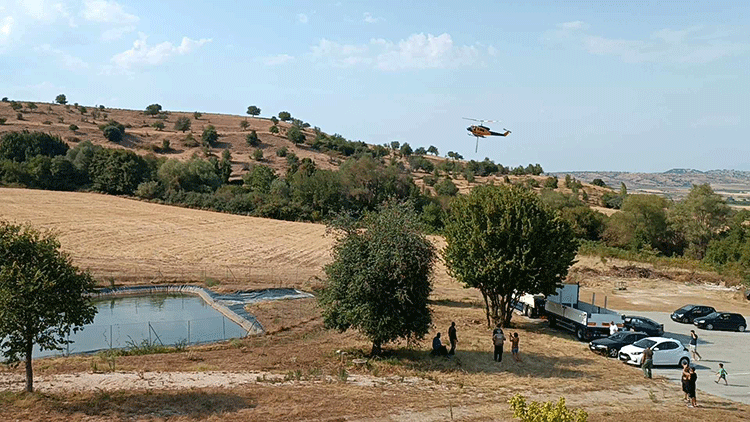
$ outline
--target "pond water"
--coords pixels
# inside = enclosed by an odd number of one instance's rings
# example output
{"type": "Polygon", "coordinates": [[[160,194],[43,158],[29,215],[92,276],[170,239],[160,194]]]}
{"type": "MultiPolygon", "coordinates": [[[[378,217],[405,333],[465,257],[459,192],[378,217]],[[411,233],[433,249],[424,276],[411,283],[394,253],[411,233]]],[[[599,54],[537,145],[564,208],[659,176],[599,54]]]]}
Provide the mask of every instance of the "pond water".
{"type": "Polygon", "coordinates": [[[140,345],[145,341],[154,344],[169,346],[181,343],[194,344],[218,341],[246,336],[245,330],[213,308],[198,296],[181,295],[156,294],[147,296],[130,296],[113,298],[94,302],[98,311],[92,324],[87,325],[77,333],[69,335],[72,342],[61,351],[41,351],[36,347],[33,356],[38,357],[97,351],[112,348],[126,348],[133,345],[140,345]]]}

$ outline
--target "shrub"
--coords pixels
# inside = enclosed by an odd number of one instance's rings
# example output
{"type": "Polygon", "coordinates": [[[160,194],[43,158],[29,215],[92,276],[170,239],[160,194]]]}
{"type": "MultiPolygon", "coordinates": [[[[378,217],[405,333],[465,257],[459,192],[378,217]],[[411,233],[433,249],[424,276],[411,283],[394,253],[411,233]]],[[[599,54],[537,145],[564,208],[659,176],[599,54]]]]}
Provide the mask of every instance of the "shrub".
{"type": "Polygon", "coordinates": [[[296,126],[292,126],[287,132],[287,138],[296,145],[305,141],[305,136],[300,129],[299,130],[296,126]]]}
{"type": "Polygon", "coordinates": [[[277,134],[279,133],[279,130],[277,125],[273,125],[269,130],[270,133],[277,134]]]}
{"type": "Polygon", "coordinates": [[[176,121],[174,126],[175,130],[178,130],[184,132],[190,129],[191,125],[191,121],[188,117],[182,116],[183,117],[178,117],[176,121]]]}
{"type": "Polygon", "coordinates": [[[249,122],[247,120],[244,120],[240,121],[239,125],[242,130],[246,130],[249,126],[249,122]]]}
{"type": "Polygon", "coordinates": [[[42,122],[45,125],[51,125],[52,123],[52,121],[48,120],[46,120],[42,122]]]}
{"type": "Polygon", "coordinates": [[[100,130],[101,129],[105,137],[111,142],[119,143],[123,139],[125,132],[125,127],[121,124],[114,120],[110,120],[107,124],[100,126],[100,130]]]}
{"type": "Polygon", "coordinates": [[[423,180],[425,184],[429,186],[433,186],[435,185],[437,181],[436,177],[432,176],[426,176],[421,180],[423,180]]]}
{"type": "Polygon", "coordinates": [[[280,120],[285,122],[291,120],[292,118],[291,114],[287,111],[281,111],[280,113],[279,111],[278,117],[280,120]]]}
{"type": "Polygon", "coordinates": [[[288,151],[287,147],[285,146],[276,150],[276,155],[280,157],[284,157],[287,155],[288,151]]]}
{"type": "Polygon", "coordinates": [[[67,104],[66,94],[60,94],[56,96],[55,101],[57,103],[63,105],[67,104]]]}
{"type": "Polygon", "coordinates": [[[162,110],[162,106],[158,104],[155,103],[150,105],[145,108],[144,114],[152,116],[155,116],[159,114],[162,110]]]}
{"type": "Polygon", "coordinates": [[[203,131],[201,139],[204,146],[213,146],[217,142],[219,135],[214,126],[209,124],[203,131]]]}
{"type": "Polygon", "coordinates": [[[262,161],[264,157],[263,151],[260,149],[255,149],[253,153],[252,158],[257,161],[262,161]]]}
{"type": "Polygon", "coordinates": [[[163,190],[161,184],[157,181],[148,181],[139,184],[135,192],[135,195],[141,198],[148,199],[153,199],[161,196],[163,190]]]}
{"type": "Polygon", "coordinates": [[[565,403],[565,399],[561,397],[557,403],[547,402],[542,403],[533,401],[531,403],[527,403],[525,398],[521,394],[517,394],[509,400],[511,410],[513,410],[513,417],[518,419],[522,422],[587,422],[588,418],[588,414],[582,409],[574,410],[569,410],[565,403]]]}
{"type": "Polygon", "coordinates": [[[247,134],[245,139],[248,146],[255,147],[257,147],[260,143],[256,130],[252,130],[251,133],[247,134]]]}
{"type": "Polygon", "coordinates": [[[161,121],[157,121],[152,124],[152,128],[153,127],[158,131],[160,131],[164,129],[165,128],[165,124],[161,121]]]}
{"type": "Polygon", "coordinates": [[[454,196],[458,192],[458,188],[456,186],[451,180],[446,178],[435,184],[435,190],[438,195],[449,196],[454,196]]]}
{"type": "Polygon", "coordinates": [[[22,121],[24,120],[23,115],[21,112],[18,112],[16,116],[17,118],[17,120],[22,121]]]}
{"type": "Polygon", "coordinates": [[[183,145],[187,147],[196,147],[200,146],[200,144],[192,135],[192,133],[191,133],[187,135],[183,141],[183,145]]]}
{"type": "Polygon", "coordinates": [[[558,187],[558,179],[555,177],[548,177],[544,182],[543,186],[546,188],[553,189],[557,189],[558,187]]]}
{"type": "Polygon", "coordinates": [[[600,178],[596,178],[590,183],[593,185],[602,187],[606,187],[606,183],[600,178]]]}
{"type": "Polygon", "coordinates": [[[0,118],[0,125],[4,125],[6,123],[7,119],[5,118],[0,118]]]}
{"type": "Polygon", "coordinates": [[[162,142],[161,151],[164,152],[168,152],[172,150],[170,141],[167,139],[163,139],[162,142]]]}
{"type": "Polygon", "coordinates": [[[199,120],[200,118],[201,116],[202,118],[202,113],[201,113],[197,111],[196,110],[193,114],[193,116],[195,120],[199,120]]]}

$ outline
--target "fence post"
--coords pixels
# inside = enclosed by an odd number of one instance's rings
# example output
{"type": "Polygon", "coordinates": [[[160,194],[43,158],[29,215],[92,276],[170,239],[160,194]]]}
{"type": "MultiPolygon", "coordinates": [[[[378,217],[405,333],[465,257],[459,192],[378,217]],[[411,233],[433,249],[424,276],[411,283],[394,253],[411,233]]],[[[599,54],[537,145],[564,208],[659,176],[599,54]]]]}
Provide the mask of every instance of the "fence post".
{"type": "Polygon", "coordinates": [[[190,344],[190,320],[187,321],[188,335],[188,344],[190,344]]]}
{"type": "Polygon", "coordinates": [[[149,343],[150,346],[151,342],[151,328],[150,321],[147,322],[148,326],[149,343]]]}
{"type": "Polygon", "coordinates": [[[226,340],[225,320],[225,319],[224,315],[223,317],[222,315],[222,321],[223,335],[223,339],[226,340]]]}

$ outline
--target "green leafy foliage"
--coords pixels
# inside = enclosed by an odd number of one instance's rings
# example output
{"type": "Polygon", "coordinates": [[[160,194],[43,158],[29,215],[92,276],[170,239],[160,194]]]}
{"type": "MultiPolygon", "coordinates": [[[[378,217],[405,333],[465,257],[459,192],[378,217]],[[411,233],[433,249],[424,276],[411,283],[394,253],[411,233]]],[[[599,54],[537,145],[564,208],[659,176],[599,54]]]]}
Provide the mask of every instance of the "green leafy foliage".
{"type": "Polygon", "coordinates": [[[155,103],[150,105],[145,108],[144,114],[152,116],[156,116],[160,114],[162,110],[162,106],[158,104],[155,103]]]}
{"type": "Polygon", "coordinates": [[[281,121],[285,122],[291,120],[292,118],[291,114],[287,111],[282,111],[278,113],[278,117],[281,121]]]}
{"type": "Polygon", "coordinates": [[[296,126],[292,126],[287,132],[287,138],[296,145],[304,142],[306,138],[305,137],[304,133],[297,127],[296,126]]]}
{"type": "Polygon", "coordinates": [[[260,141],[256,131],[252,130],[247,136],[246,134],[246,141],[247,145],[252,147],[256,147],[260,145],[260,141]]]}
{"type": "Polygon", "coordinates": [[[196,158],[186,161],[182,161],[175,159],[168,160],[159,167],[157,174],[158,179],[165,188],[169,190],[179,190],[193,192],[212,192],[218,188],[221,184],[221,179],[217,172],[217,168],[211,162],[196,158]]]}
{"type": "Polygon", "coordinates": [[[603,234],[603,238],[609,246],[637,249],[646,247],[667,254],[674,252],[674,233],[667,220],[667,210],[668,202],[662,197],[654,195],[627,195],[622,205],[621,212],[613,214],[610,218],[603,234]]]}
{"type": "Polygon", "coordinates": [[[239,125],[242,130],[246,130],[249,126],[249,122],[247,120],[244,120],[240,121],[239,125]]]}
{"type": "Polygon", "coordinates": [[[60,350],[70,332],[76,332],[84,325],[92,322],[96,311],[88,295],[94,290],[94,282],[91,276],[72,265],[69,257],[60,251],[60,244],[52,235],[41,233],[34,229],[2,222],[0,226],[0,349],[7,362],[18,363],[23,358],[26,368],[26,392],[33,392],[33,372],[32,361],[33,344],[44,350],[60,350]]]}
{"type": "Polygon", "coordinates": [[[447,196],[454,196],[458,193],[458,189],[454,183],[449,178],[445,178],[437,182],[434,187],[435,191],[438,195],[447,196]]]}
{"type": "Polygon", "coordinates": [[[274,125],[269,128],[269,132],[273,134],[277,134],[279,133],[279,129],[277,125],[274,125]]]}
{"type": "Polygon", "coordinates": [[[513,410],[513,417],[518,419],[522,422],[588,422],[588,413],[581,409],[575,410],[568,409],[564,398],[560,398],[557,403],[549,402],[542,403],[534,401],[527,403],[526,399],[520,394],[517,394],[509,400],[511,410],[513,410]]]}
{"type": "Polygon", "coordinates": [[[202,117],[202,113],[196,111],[193,113],[193,117],[195,120],[199,120],[202,117]]]}
{"type": "Polygon", "coordinates": [[[251,191],[266,194],[270,192],[272,182],[278,178],[272,168],[262,165],[254,165],[251,170],[243,176],[244,185],[248,187],[251,191]]]}
{"type": "Polygon", "coordinates": [[[103,192],[113,194],[132,194],[140,183],[150,178],[151,170],[144,159],[131,151],[116,149],[101,149],[96,150],[89,165],[89,175],[94,189],[103,192]]]}
{"type": "Polygon", "coordinates": [[[264,155],[262,149],[258,149],[260,148],[253,150],[252,158],[256,161],[261,161],[264,159],[264,155]]]}
{"type": "Polygon", "coordinates": [[[444,234],[447,245],[442,254],[450,274],[467,286],[479,289],[485,301],[488,325],[492,322],[508,325],[512,316],[512,304],[522,293],[551,294],[561,284],[574,260],[577,248],[577,243],[568,224],[542,205],[537,195],[521,187],[485,185],[476,187],[468,195],[456,197],[450,204],[450,211],[446,218],[444,234]]]}
{"type": "Polygon", "coordinates": [[[39,155],[50,157],[67,154],[68,146],[59,137],[40,132],[25,132],[11,132],[4,134],[0,140],[0,159],[5,159],[17,162],[22,162],[27,161],[39,155]]]}
{"type": "Polygon", "coordinates": [[[248,106],[247,110],[247,114],[252,116],[256,116],[260,115],[261,111],[262,110],[258,107],[254,105],[250,105],[252,106],[248,106]]]}
{"type": "Polygon", "coordinates": [[[181,116],[176,119],[174,126],[174,129],[180,131],[184,133],[185,132],[191,128],[191,121],[188,117],[184,116],[181,116]]]}
{"type": "Polygon", "coordinates": [[[606,187],[606,183],[600,178],[596,178],[592,180],[591,184],[597,186],[602,187],[606,187]]]}
{"type": "Polygon", "coordinates": [[[407,157],[411,156],[413,152],[413,150],[409,144],[405,143],[400,147],[399,151],[402,156],[407,157]]]}
{"type": "Polygon", "coordinates": [[[687,244],[687,255],[697,259],[703,259],[706,249],[710,241],[718,237],[718,233],[725,228],[730,214],[730,209],[721,196],[715,193],[709,184],[694,185],[685,199],[675,204],[670,211],[669,216],[670,223],[684,238],[687,244]]]}
{"type": "Polygon", "coordinates": [[[432,289],[430,277],[436,257],[435,249],[422,232],[418,216],[410,205],[391,203],[383,206],[379,211],[368,213],[359,222],[349,219],[341,219],[331,224],[331,228],[341,234],[333,248],[333,262],[324,268],[329,281],[319,297],[326,327],[341,330],[355,329],[372,341],[372,354],[379,355],[384,344],[400,339],[421,339],[428,333],[431,322],[431,314],[426,302],[432,289]]]}
{"type": "Polygon", "coordinates": [[[557,189],[558,187],[558,181],[557,177],[549,177],[544,181],[543,185],[545,188],[552,189],[557,189]]]}
{"type": "Polygon", "coordinates": [[[67,99],[65,94],[60,94],[56,96],[55,101],[58,104],[64,105],[67,104],[67,99]]]}
{"type": "Polygon", "coordinates": [[[219,135],[214,126],[209,124],[202,132],[201,141],[204,146],[212,146],[218,141],[219,135]]]}
{"type": "Polygon", "coordinates": [[[111,142],[117,143],[121,142],[124,136],[125,132],[125,126],[114,120],[111,120],[106,124],[99,126],[103,133],[106,139],[107,139],[111,142]]]}
{"type": "Polygon", "coordinates": [[[165,128],[165,124],[161,121],[157,121],[152,124],[152,128],[153,126],[157,131],[161,131],[165,128]]]}

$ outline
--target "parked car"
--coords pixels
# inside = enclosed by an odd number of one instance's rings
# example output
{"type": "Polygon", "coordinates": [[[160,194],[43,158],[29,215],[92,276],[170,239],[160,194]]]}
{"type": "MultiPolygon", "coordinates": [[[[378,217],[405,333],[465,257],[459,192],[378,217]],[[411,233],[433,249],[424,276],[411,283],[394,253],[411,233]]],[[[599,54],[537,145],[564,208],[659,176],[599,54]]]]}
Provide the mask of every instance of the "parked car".
{"type": "Polygon", "coordinates": [[[650,336],[658,337],[664,334],[664,326],[648,318],[639,316],[624,316],[624,328],[640,332],[644,332],[650,336]]]}
{"type": "Polygon", "coordinates": [[[741,315],[736,313],[720,312],[715,312],[703,317],[698,317],[692,322],[699,328],[704,328],[710,330],[729,330],[743,332],[747,327],[745,318],[741,315]]]}
{"type": "Polygon", "coordinates": [[[617,358],[620,349],[625,346],[633,343],[649,336],[643,332],[621,331],[608,337],[594,340],[589,343],[589,346],[592,351],[596,353],[600,353],[610,357],[617,358]]]}
{"type": "Polygon", "coordinates": [[[675,311],[671,315],[671,319],[676,322],[685,323],[693,323],[693,320],[697,317],[703,317],[715,312],[714,308],[709,306],[695,305],[687,305],[675,311]]]}
{"type": "Polygon", "coordinates": [[[677,365],[681,366],[690,363],[690,354],[687,348],[677,340],[668,338],[658,337],[647,337],[636,342],[630,345],[623,346],[620,350],[619,355],[619,359],[628,364],[640,366],[643,352],[646,348],[651,347],[653,354],[653,365],[677,365]]]}

